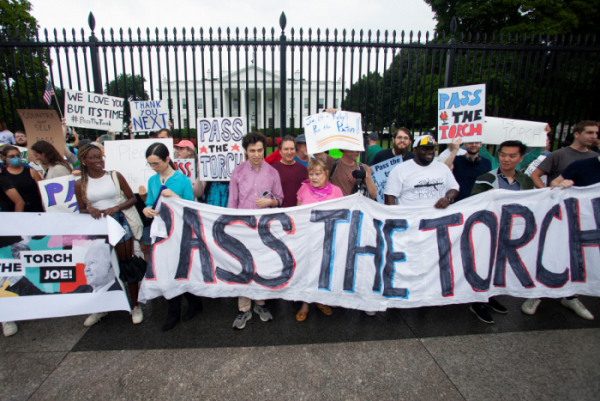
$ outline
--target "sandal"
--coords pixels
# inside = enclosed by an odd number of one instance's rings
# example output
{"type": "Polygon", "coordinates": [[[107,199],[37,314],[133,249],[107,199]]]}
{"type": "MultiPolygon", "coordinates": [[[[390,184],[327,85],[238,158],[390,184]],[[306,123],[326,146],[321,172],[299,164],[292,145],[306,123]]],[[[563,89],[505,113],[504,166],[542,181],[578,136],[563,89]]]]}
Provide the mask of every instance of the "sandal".
{"type": "Polygon", "coordinates": [[[299,322],[301,322],[305,320],[307,316],[307,312],[299,311],[296,316],[296,320],[299,322]]]}
{"type": "Polygon", "coordinates": [[[325,305],[317,304],[317,306],[321,312],[328,316],[331,316],[332,314],[333,313],[331,308],[325,305]]]}

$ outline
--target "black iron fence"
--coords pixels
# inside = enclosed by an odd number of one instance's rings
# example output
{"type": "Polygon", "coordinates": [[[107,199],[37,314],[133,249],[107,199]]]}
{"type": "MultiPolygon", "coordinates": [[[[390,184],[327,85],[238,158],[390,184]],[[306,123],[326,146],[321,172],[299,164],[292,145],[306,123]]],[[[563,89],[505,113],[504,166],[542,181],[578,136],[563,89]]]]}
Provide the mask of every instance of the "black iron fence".
{"type": "Polygon", "coordinates": [[[492,37],[458,33],[454,21],[448,34],[366,31],[291,29],[286,33],[286,16],[282,13],[279,23],[281,31],[261,29],[159,29],[100,30],[97,38],[93,14],[89,16],[90,36],[83,31],[0,32],[0,115],[13,130],[21,125],[15,110],[19,108],[44,108],[42,94],[47,82],[51,80],[61,103],[64,89],[74,89],[134,99],[163,99],[168,102],[177,137],[195,138],[197,117],[218,116],[245,116],[248,124],[273,137],[302,131],[304,117],[330,107],[362,112],[364,131],[391,132],[395,127],[406,126],[414,132],[435,131],[437,122],[437,88],[482,83],[487,83],[487,115],[549,122],[554,129],[553,140],[564,140],[572,125],[583,119],[598,119],[600,79],[598,60],[600,49],[595,37],[509,35],[492,37]]]}

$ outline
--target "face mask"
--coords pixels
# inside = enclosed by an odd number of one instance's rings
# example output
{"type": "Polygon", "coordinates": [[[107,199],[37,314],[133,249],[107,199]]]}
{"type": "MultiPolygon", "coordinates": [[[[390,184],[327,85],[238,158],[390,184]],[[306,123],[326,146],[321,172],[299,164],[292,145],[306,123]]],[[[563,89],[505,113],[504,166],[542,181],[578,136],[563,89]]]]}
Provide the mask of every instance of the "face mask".
{"type": "Polygon", "coordinates": [[[18,157],[15,157],[8,159],[8,162],[14,166],[20,166],[22,164],[22,160],[18,157]]]}

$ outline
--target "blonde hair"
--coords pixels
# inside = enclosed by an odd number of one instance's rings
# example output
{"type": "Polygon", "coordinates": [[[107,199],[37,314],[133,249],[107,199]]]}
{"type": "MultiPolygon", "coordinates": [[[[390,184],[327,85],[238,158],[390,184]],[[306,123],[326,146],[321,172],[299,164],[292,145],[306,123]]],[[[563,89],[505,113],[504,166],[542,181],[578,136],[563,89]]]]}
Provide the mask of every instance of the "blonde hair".
{"type": "Polygon", "coordinates": [[[320,167],[323,171],[324,172],[328,172],[329,170],[327,165],[326,162],[320,159],[314,158],[309,161],[308,164],[307,168],[308,172],[315,170],[320,167]]]}

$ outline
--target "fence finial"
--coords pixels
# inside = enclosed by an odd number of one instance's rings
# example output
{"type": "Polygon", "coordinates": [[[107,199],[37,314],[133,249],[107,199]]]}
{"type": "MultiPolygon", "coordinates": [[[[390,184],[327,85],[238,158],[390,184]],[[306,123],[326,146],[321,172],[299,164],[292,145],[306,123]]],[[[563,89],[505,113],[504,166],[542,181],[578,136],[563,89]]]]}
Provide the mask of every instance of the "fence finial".
{"type": "Polygon", "coordinates": [[[282,32],[282,34],[286,26],[287,20],[284,12],[282,12],[279,21],[282,32]]]}
{"type": "Polygon", "coordinates": [[[453,37],[457,29],[457,24],[456,17],[453,17],[450,24],[450,29],[451,37],[453,37]]]}
{"type": "Polygon", "coordinates": [[[95,23],[95,18],[92,12],[90,12],[88,18],[88,23],[93,35],[93,33],[95,28],[96,22],[95,23]]]}

